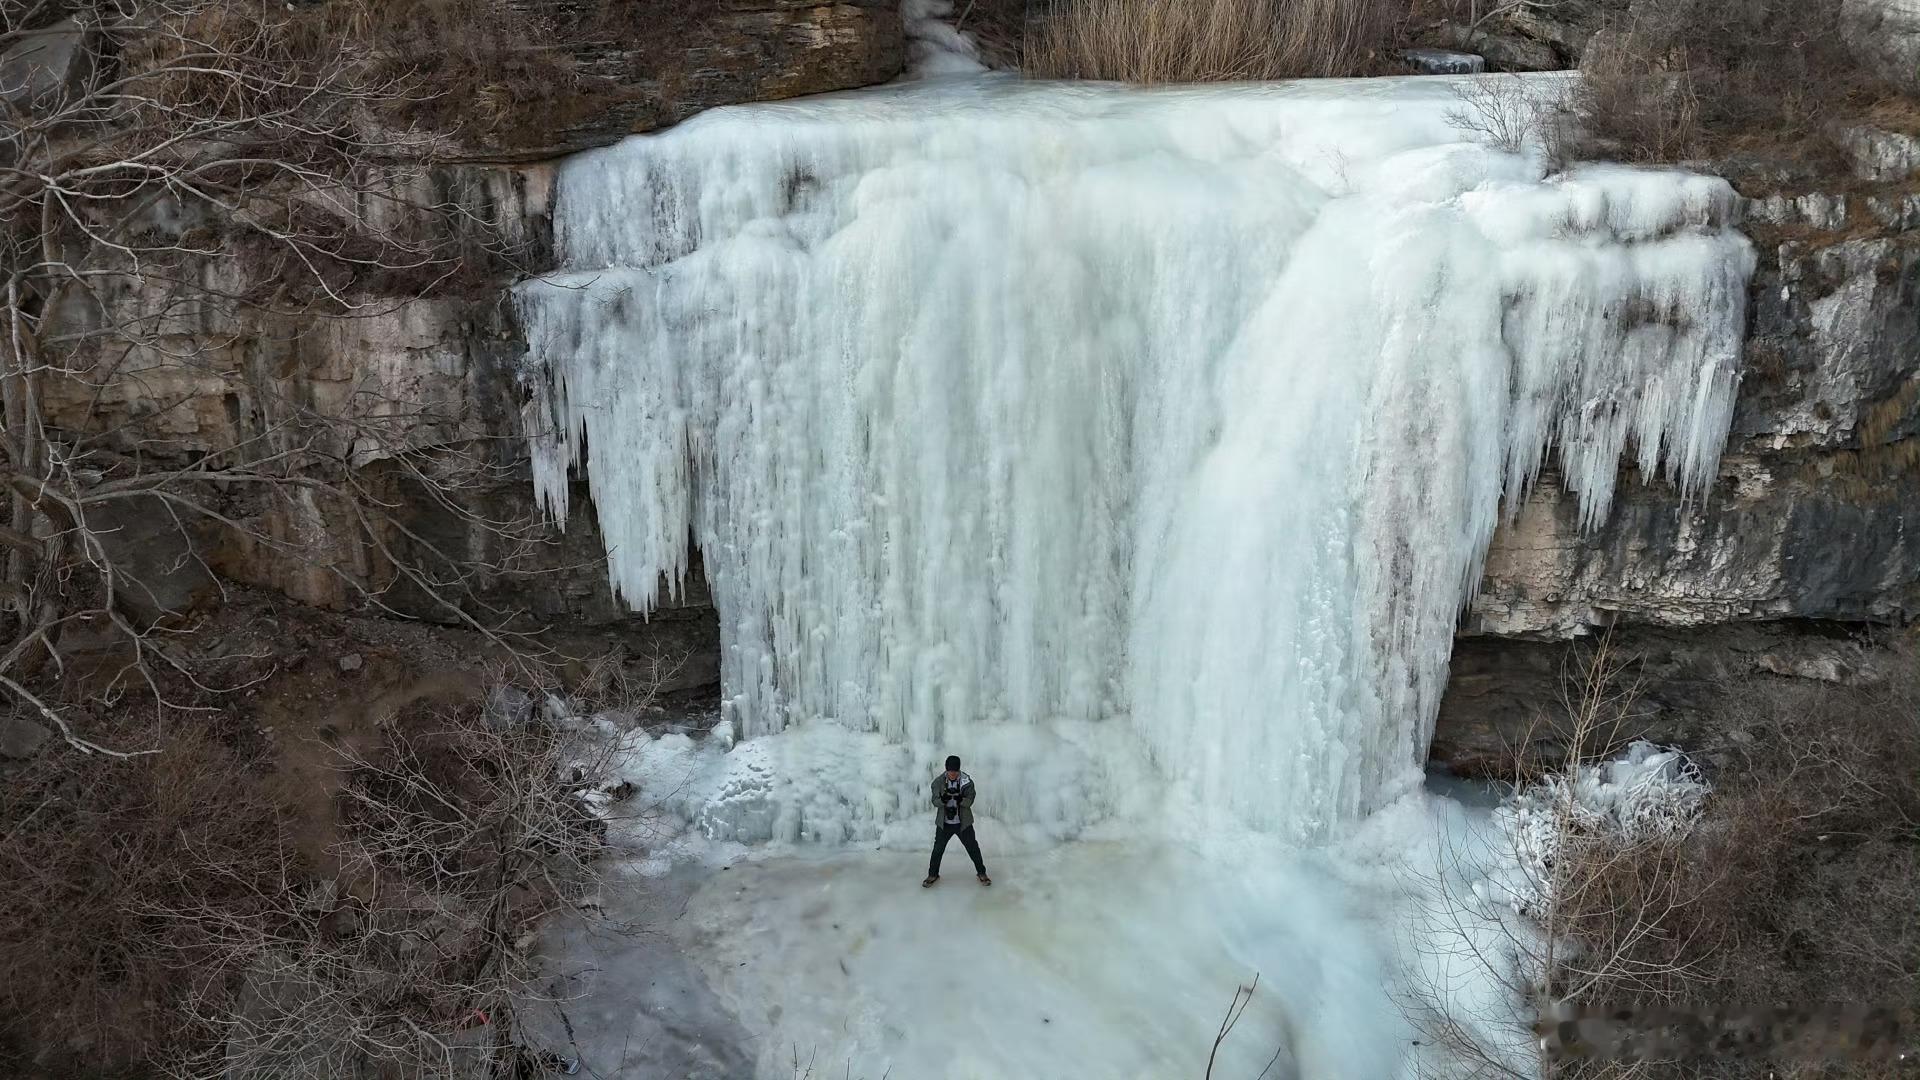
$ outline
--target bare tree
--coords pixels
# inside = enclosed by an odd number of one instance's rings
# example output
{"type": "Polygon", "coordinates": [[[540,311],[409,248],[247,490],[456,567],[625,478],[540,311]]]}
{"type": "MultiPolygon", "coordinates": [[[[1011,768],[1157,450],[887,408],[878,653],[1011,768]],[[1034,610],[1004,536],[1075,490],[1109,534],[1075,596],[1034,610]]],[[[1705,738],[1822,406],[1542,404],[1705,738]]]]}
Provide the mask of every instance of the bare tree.
{"type": "MultiPolygon", "coordinates": [[[[1219,1050],[1234,1030],[1250,1005],[1259,985],[1259,973],[1256,972],[1250,983],[1236,986],[1234,995],[1211,1044],[1203,1080],[1213,1080],[1219,1050]]],[[[1255,1080],[1265,1080],[1288,1048],[1286,1043],[1282,1042],[1267,1061],[1255,1080]]]]}
{"type": "Polygon", "coordinates": [[[1412,936],[1443,971],[1451,963],[1499,985],[1498,1001],[1465,1002],[1441,976],[1420,978],[1401,1004],[1428,1044],[1438,1047],[1453,1061],[1449,1075],[1468,1077],[1588,1076],[1585,1066],[1528,1062],[1559,1003],[1622,994],[1674,1001],[1695,983],[1684,964],[1644,968],[1637,945],[1647,936],[1667,932],[1672,914],[1690,902],[1681,869],[1689,818],[1631,824],[1600,820],[1582,801],[1578,769],[1613,752],[1628,735],[1641,687],[1607,631],[1570,674],[1566,726],[1557,734],[1568,746],[1563,772],[1550,771],[1530,758],[1531,730],[1510,750],[1509,792],[1527,792],[1531,812],[1475,840],[1445,840],[1436,872],[1423,889],[1437,904],[1420,915],[1412,936]],[[1459,883],[1484,881],[1493,888],[1462,894],[1459,883]]]}
{"type": "Polygon", "coordinates": [[[1473,135],[1495,148],[1510,153],[1520,153],[1531,147],[1541,150],[1550,169],[1565,166],[1569,140],[1570,110],[1549,88],[1533,85],[1515,74],[1470,78],[1456,83],[1453,89],[1463,104],[1446,115],[1449,125],[1473,135]]]}
{"type": "Polygon", "coordinates": [[[197,907],[153,905],[148,915],[171,930],[175,963],[203,990],[187,1007],[207,1049],[165,1063],[176,1077],[335,1080],[393,1070],[410,1077],[519,1077],[540,1060],[518,1020],[520,1011],[552,1000],[540,982],[532,948],[539,925],[555,911],[588,909],[602,887],[599,862],[609,818],[634,791],[612,778],[615,742],[597,735],[595,726],[494,693],[486,706],[418,709],[390,721],[380,754],[335,746],[344,781],[334,875],[281,881],[262,889],[254,911],[226,904],[197,907]]]}
{"type": "Polygon", "coordinates": [[[483,1074],[514,1054],[514,1003],[524,999],[529,929],[585,889],[598,826],[589,799],[604,761],[557,723],[494,726],[478,708],[410,719],[370,745],[340,743],[343,821],[326,865],[313,865],[290,840],[284,805],[236,695],[273,672],[183,615],[169,578],[186,569],[219,599],[249,565],[307,577],[365,612],[431,616],[491,641],[511,683],[550,687],[549,657],[519,612],[490,603],[490,583],[523,570],[547,532],[533,510],[491,514],[479,496],[517,480],[515,449],[473,415],[457,384],[340,360],[422,311],[495,292],[524,253],[511,224],[461,189],[486,177],[437,167],[447,134],[418,125],[444,92],[383,35],[389,13],[375,0],[0,0],[0,653],[0,707],[58,734],[0,792],[0,854],[12,924],[36,936],[0,933],[0,977],[50,978],[32,1015],[0,1016],[0,1051],[66,1051],[102,1068],[152,1057],[182,1075],[348,1076],[372,1060],[448,1075],[477,1061],[483,1074]],[[75,897],[99,908],[69,922],[101,935],[56,932],[75,897]],[[417,525],[428,510],[460,535],[417,525]]]}
{"type": "Polygon", "coordinates": [[[1579,761],[1608,756],[1632,727],[1637,686],[1607,635],[1578,668],[1566,772],[1543,771],[1516,751],[1511,787],[1532,805],[1526,828],[1505,828],[1443,852],[1437,874],[1492,884],[1478,897],[1428,882],[1427,893],[1443,898],[1412,931],[1436,963],[1401,1004],[1428,1040],[1452,1055],[1445,1077],[1883,1076],[1899,1068],[1896,1008],[1913,997],[1920,943],[1910,924],[1916,880],[1910,840],[1920,815],[1920,727],[1914,724],[1920,677],[1909,647],[1890,650],[1887,670],[1845,686],[1757,676],[1728,681],[1720,691],[1727,742],[1713,749],[1724,763],[1709,801],[1645,801],[1642,815],[1599,815],[1579,795],[1579,761]],[[1463,970],[1502,982],[1497,1000],[1469,999],[1443,973],[1463,970]],[[1838,1000],[1861,1004],[1837,1010],[1818,1007],[1838,1000]]]}
{"type": "Polygon", "coordinates": [[[176,631],[155,615],[153,574],[133,566],[119,524],[129,511],[166,521],[184,562],[208,562],[209,534],[299,563],[376,609],[398,588],[425,599],[436,616],[504,640],[513,615],[481,603],[474,583],[511,567],[540,537],[533,514],[491,519],[464,493],[499,481],[506,466],[434,389],[384,383],[378,371],[350,371],[323,394],[260,352],[299,356],[299,342],[498,275],[513,256],[498,224],[449,197],[429,167],[440,137],[408,126],[409,109],[436,96],[372,38],[373,3],[284,4],[265,0],[0,0],[0,454],[9,505],[0,527],[1,689],[86,753],[119,754],[75,727],[68,704],[35,687],[45,665],[63,666],[63,634],[103,626],[124,660],[94,691],[114,701],[132,687],[167,705],[169,683],[210,690],[165,642],[176,631]],[[488,557],[442,549],[408,524],[407,502],[435,504],[492,538],[488,557]]]}

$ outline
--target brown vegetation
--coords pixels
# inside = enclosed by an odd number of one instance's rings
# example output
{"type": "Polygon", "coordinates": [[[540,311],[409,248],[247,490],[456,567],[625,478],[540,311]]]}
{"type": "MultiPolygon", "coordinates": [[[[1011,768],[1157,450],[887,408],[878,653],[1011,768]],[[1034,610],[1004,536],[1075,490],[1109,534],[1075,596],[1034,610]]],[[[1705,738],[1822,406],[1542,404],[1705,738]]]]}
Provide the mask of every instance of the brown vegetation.
{"type": "MultiPolygon", "coordinates": [[[[159,909],[217,911],[272,931],[278,911],[277,894],[293,888],[304,874],[284,835],[278,799],[251,752],[198,732],[177,732],[167,753],[96,761],[64,747],[51,748],[0,784],[0,974],[0,1063],[12,1059],[17,1075],[135,1075],[154,1050],[194,1041],[184,1009],[194,984],[172,965],[172,950],[201,947],[208,939],[204,927],[156,916],[159,909]]],[[[145,739],[122,722],[94,732],[102,739],[145,739]]]]}
{"type": "Polygon", "coordinates": [[[675,0],[607,0],[541,9],[494,0],[413,0],[407,3],[352,2],[341,6],[352,13],[346,32],[367,50],[374,77],[409,81],[422,88],[387,111],[385,119],[482,144],[539,145],[558,130],[587,120],[613,106],[651,96],[672,98],[675,87],[646,83],[683,66],[684,55],[706,46],[712,9],[675,0]]]}
{"type": "Polygon", "coordinates": [[[0,51],[24,50],[51,33],[71,42],[74,62],[50,73],[41,92],[8,100],[0,153],[13,168],[0,191],[0,451],[11,506],[0,534],[0,690],[82,752],[114,754],[74,723],[77,702],[50,697],[70,652],[112,646],[125,661],[120,676],[87,692],[123,695],[134,689],[163,716],[162,674],[206,690],[172,611],[155,599],[167,570],[143,565],[144,547],[177,546],[180,565],[205,567],[221,548],[252,546],[304,562],[376,608],[396,580],[428,596],[440,615],[479,629],[471,581],[508,565],[539,533],[535,521],[493,522],[463,507],[466,494],[492,479],[490,463],[458,446],[460,403],[384,386],[368,375],[337,403],[301,394],[284,372],[245,362],[253,342],[300,335],[320,321],[366,319],[500,268],[494,223],[438,194],[425,172],[433,137],[385,130],[369,118],[406,107],[424,92],[416,77],[367,63],[365,47],[333,26],[351,5],[278,5],[245,0],[164,0],[126,5],[93,3],[0,7],[0,51]],[[440,506],[503,544],[498,565],[444,556],[402,521],[407,502],[440,506]],[[326,518],[361,548],[361,566],[313,548],[287,524],[326,518]],[[177,439],[183,415],[213,443],[183,456],[177,439]],[[128,521],[156,526],[157,536],[137,547],[123,537],[128,521]],[[351,466],[382,459],[391,483],[351,466]]]}
{"type": "Polygon", "coordinates": [[[1114,80],[1145,84],[1362,75],[1397,68],[1391,51],[1401,40],[1408,8],[1402,0],[1077,0],[1050,11],[1025,49],[1025,70],[1040,77],[1114,80]]]}
{"type": "MultiPolygon", "coordinates": [[[[183,567],[223,601],[232,599],[212,570],[236,552],[272,552],[368,611],[389,611],[397,594],[470,631],[526,685],[549,681],[523,620],[480,599],[480,583],[511,572],[543,530],[532,514],[497,521],[471,508],[504,468],[444,389],[386,386],[362,371],[337,399],[322,399],[256,353],[495,276],[512,256],[494,226],[427,169],[447,132],[422,128],[422,110],[451,90],[429,84],[420,35],[391,5],[214,0],[78,0],[0,5],[0,54],[42,56],[40,76],[0,97],[0,480],[0,728],[16,734],[0,785],[0,1055],[18,1076],[226,1076],[229,1050],[260,1076],[346,1078],[372,1060],[430,1075],[453,1059],[508,1055],[525,930],[584,873],[578,778],[557,768],[562,733],[537,727],[488,728],[476,708],[416,714],[378,734],[312,751],[328,768],[297,770],[267,745],[246,701],[287,657],[236,639],[178,587],[183,567]],[[475,531],[488,551],[442,543],[408,524],[426,506],[475,531]],[[480,1008],[494,1021],[456,1039],[458,1018],[480,1008]],[[323,803],[337,789],[355,810],[335,823],[323,803]],[[308,789],[296,798],[280,788],[297,772],[308,789]]],[[[449,64],[484,65],[489,54],[448,41],[449,64]]],[[[495,78],[534,78],[509,64],[495,78]]]]}
{"type": "Polygon", "coordinates": [[[1019,70],[1025,65],[1023,60],[1032,26],[1044,13],[1044,5],[1032,0],[964,0],[957,5],[951,21],[955,27],[974,41],[980,51],[982,61],[992,68],[1003,70],[1019,70]]]}
{"type": "MultiPolygon", "coordinates": [[[[1527,915],[1541,933],[1508,938],[1527,982],[1512,989],[1539,1004],[1541,1015],[1576,1016],[1665,1007],[1693,1016],[1760,1006],[1816,1007],[1840,1003],[1888,1008],[1911,1024],[1920,995],[1920,752],[1920,646],[1909,640],[1881,676],[1847,685],[1756,675],[1729,682],[1715,727],[1726,741],[1704,750],[1714,788],[1698,821],[1687,830],[1651,830],[1627,837],[1562,812],[1546,880],[1535,883],[1549,902],[1527,915]]],[[[1633,1061],[1549,1059],[1544,1074],[1557,1077],[1748,1080],[1895,1076],[1891,1060],[1822,1060],[1763,1041],[1744,1056],[1651,1053],[1633,1061]]],[[[1633,705],[1621,678],[1627,664],[1602,646],[1591,662],[1573,724],[1575,743],[1597,758],[1633,705]]],[[[1493,1018],[1451,1014],[1437,987],[1410,1011],[1428,1032],[1461,1055],[1461,1075],[1520,1076],[1477,1035],[1493,1018]]],[[[1659,1047],[1685,1046],[1692,1034],[1673,1028],[1659,1047]]]]}
{"type": "Polygon", "coordinates": [[[1447,115],[1450,125],[1473,135],[1477,141],[1509,153],[1517,153],[1530,146],[1540,149],[1551,168],[1563,167],[1576,139],[1571,113],[1563,101],[1514,75],[1492,75],[1455,84],[1454,91],[1461,104],[1447,115]]]}
{"type": "MultiPolygon", "coordinates": [[[[1620,846],[1589,840],[1576,847],[1562,896],[1568,934],[1585,960],[1567,962],[1567,977],[1579,980],[1583,1001],[1683,1002],[1695,1005],[1854,1002],[1911,1010],[1920,999],[1920,717],[1920,655],[1910,645],[1890,679],[1846,686],[1757,677],[1728,687],[1723,727],[1730,735],[1713,778],[1716,790],[1703,821],[1685,839],[1620,846]]],[[[1727,1078],[1876,1076],[1874,1064],[1847,1066],[1736,1060],[1714,1062],[1711,1075],[1727,1078]]],[[[1653,1078],[1703,1075],[1691,1063],[1644,1064],[1636,1074],[1653,1078]]]]}
{"type": "Polygon", "coordinates": [[[1798,0],[1792,4],[1758,0],[1642,0],[1615,14],[1589,47],[1583,62],[1579,112],[1595,144],[1588,151],[1597,156],[1637,161],[1676,161],[1754,148],[1794,145],[1800,153],[1835,154],[1828,129],[1836,122],[1857,118],[1894,92],[1853,49],[1843,0],[1798,0]]]}
{"type": "Polygon", "coordinates": [[[308,794],[290,790],[250,734],[174,733],[161,753],[101,762],[58,744],[0,784],[0,1034],[0,1058],[20,1075],[230,1077],[324,1080],[395,1073],[412,1077],[507,1075],[523,1047],[515,1011],[542,1000],[527,947],[531,932],[551,910],[575,906],[598,887],[594,867],[605,827],[581,796],[605,788],[606,744],[582,741],[530,709],[413,703],[381,721],[377,746],[328,740],[338,827],[320,860],[305,857],[288,805],[308,794]]]}

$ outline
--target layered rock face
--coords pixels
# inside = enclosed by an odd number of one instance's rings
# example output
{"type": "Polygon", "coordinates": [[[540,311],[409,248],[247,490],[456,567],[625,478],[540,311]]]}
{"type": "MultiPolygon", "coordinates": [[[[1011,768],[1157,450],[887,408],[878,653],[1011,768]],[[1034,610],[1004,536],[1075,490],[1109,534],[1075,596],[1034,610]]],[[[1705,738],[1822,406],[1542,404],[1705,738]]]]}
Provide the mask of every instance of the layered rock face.
{"type": "Polygon", "coordinates": [[[471,160],[531,161],[553,157],[676,123],[708,107],[741,102],[774,100],[885,82],[899,73],[905,61],[905,44],[897,0],[728,0],[693,5],[676,0],[506,0],[507,15],[529,35],[530,47],[548,54],[543,58],[573,79],[557,110],[551,102],[507,99],[482,103],[494,112],[485,128],[461,152],[471,160]]]}
{"type": "Polygon", "coordinates": [[[1636,476],[1624,479],[1610,518],[1592,535],[1581,535],[1572,501],[1558,485],[1543,477],[1515,519],[1495,536],[1482,591],[1464,622],[1468,633],[1560,638],[1615,619],[1673,627],[1780,618],[1906,621],[1920,608],[1920,238],[1911,232],[1849,233],[1783,229],[1761,223],[1751,229],[1764,254],[1753,288],[1753,316],[1738,412],[1718,483],[1697,505],[1687,505],[1669,484],[1636,476]]]}
{"type": "Polygon", "coordinates": [[[1747,228],[1762,258],[1751,291],[1749,337],[1736,416],[1717,484],[1691,505],[1663,480],[1623,475],[1610,517],[1592,534],[1581,533],[1572,498],[1545,476],[1512,521],[1495,534],[1480,594],[1465,615],[1433,749],[1434,758],[1463,771],[1499,771],[1514,747],[1551,761],[1562,753],[1570,703],[1600,627],[1618,626],[1612,642],[1643,694],[1634,732],[1696,745],[1715,741],[1709,718],[1727,680],[1752,673],[1840,681],[1867,674],[1884,661],[1872,643],[1874,628],[1909,625],[1920,612],[1920,234],[1913,229],[1915,165],[1887,167],[1906,137],[1864,131],[1845,191],[1792,191],[1749,202],[1747,228]]]}
{"type": "MultiPolygon", "coordinates": [[[[590,514],[577,514],[564,533],[541,528],[525,473],[514,367],[524,350],[502,292],[514,277],[550,265],[550,168],[541,161],[676,122],[707,108],[867,86],[899,75],[907,53],[898,0],[724,0],[695,6],[672,0],[505,0],[468,6],[419,5],[415,35],[457,48],[470,37],[484,58],[446,66],[467,81],[421,97],[419,125],[436,133],[440,165],[360,178],[370,194],[359,211],[379,230],[418,207],[433,210],[403,227],[460,231],[461,281],[441,281],[421,300],[418,280],[355,280],[346,318],[270,314],[327,304],[278,303],[286,287],[269,260],[221,248],[221,223],[158,207],[149,228],[183,252],[168,265],[126,273],[100,311],[79,302],[49,313],[52,328],[80,339],[110,320],[143,327],[141,342],[79,349],[46,384],[41,405],[50,428],[160,469],[183,468],[211,454],[305,462],[324,483],[352,488],[390,512],[372,529],[318,488],[219,484],[191,492],[215,517],[176,514],[159,499],[120,500],[93,515],[116,565],[137,583],[120,601],[146,619],[217,607],[222,579],[263,588],[315,606],[392,613],[452,624],[470,622],[451,597],[488,625],[549,629],[570,654],[618,652],[678,690],[718,682],[713,614],[697,584],[647,622],[618,608],[605,587],[604,554],[590,514]],[[247,303],[181,303],[179,280],[247,303]],[[483,19],[464,39],[457,18],[483,19]]],[[[68,57],[42,46],[0,59],[8,73],[63,78],[68,57]]]]}
{"type": "MultiPolygon", "coordinates": [[[[1469,768],[1523,732],[1535,711],[1553,712],[1567,643],[1611,623],[1632,627],[1669,684],[1693,686],[1729,669],[1842,674],[1858,666],[1828,646],[1832,624],[1906,624],[1920,608],[1920,178],[1899,144],[1867,132],[1855,175],[1836,188],[1801,179],[1749,207],[1749,229],[1762,256],[1736,423],[1716,486],[1691,505],[1662,480],[1623,476],[1610,518],[1593,534],[1580,531],[1573,501],[1548,474],[1494,540],[1480,594],[1462,621],[1463,639],[1440,722],[1435,756],[1469,768]],[[1712,640],[1697,629],[1740,624],[1712,640]]],[[[623,610],[606,587],[605,558],[584,491],[565,530],[503,560],[507,537],[475,521],[532,521],[515,368],[524,347],[503,298],[485,296],[412,302],[348,321],[180,327],[180,332],[217,345],[204,371],[122,357],[108,378],[86,378],[55,392],[47,407],[59,428],[106,430],[161,399],[185,402],[162,417],[167,444],[143,449],[183,460],[277,431],[293,407],[377,426],[406,444],[486,466],[490,478],[466,487],[467,513],[406,494],[409,481],[373,443],[337,446],[338,456],[405,507],[405,532],[371,540],[318,502],[284,499],[230,506],[272,545],[223,529],[203,529],[196,561],[169,530],[126,530],[127,558],[152,579],[152,603],[180,610],[206,598],[214,573],[329,608],[359,606],[370,587],[392,611],[452,624],[459,616],[393,573],[379,547],[517,566],[474,583],[477,601],[590,648],[622,651],[631,666],[670,667],[676,689],[716,686],[718,625],[698,575],[649,620],[623,610]]],[[[551,174],[536,160],[672,122],[707,106],[872,84],[898,73],[905,48],[893,0],[729,0],[712,6],[674,51],[619,48],[594,7],[561,0],[516,0],[517,9],[547,28],[598,97],[577,119],[525,117],[488,127],[432,178],[435,198],[459,202],[498,222],[525,266],[545,265],[551,174]]],[[[1700,695],[1675,691],[1679,713],[1700,695]]]]}

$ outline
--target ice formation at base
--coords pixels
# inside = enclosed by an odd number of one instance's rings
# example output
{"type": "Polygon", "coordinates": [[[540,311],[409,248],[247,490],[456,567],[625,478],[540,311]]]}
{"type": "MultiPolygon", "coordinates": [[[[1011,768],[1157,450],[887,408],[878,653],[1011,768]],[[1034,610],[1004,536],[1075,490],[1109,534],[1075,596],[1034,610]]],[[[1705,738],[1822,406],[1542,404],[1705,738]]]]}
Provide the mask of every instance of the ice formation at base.
{"type": "Polygon", "coordinates": [[[1151,782],[1196,818],[1311,840],[1416,784],[1456,626],[1505,498],[1516,499],[1552,451],[1588,522],[1605,515],[1622,455],[1690,490],[1710,481],[1729,424],[1752,254],[1730,223],[1737,200],[1720,179],[1595,165],[1550,174],[1538,152],[1507,153],[1473,142],[1453,80],[1433,78],[1154,90],[985,78],[713,111],[668,132],[577,156],[560,169],[555,224],[562,271],[521,287],[539,498],[564,519],[570,470],[583,465],[621,595],[643,609],[680,584],[697,541],[721,619],[725,705],[750,758],[754,739],[795,726],[815,728],[813,775],[836,778],[811,827],[793,817],[742,834],[859,837],[922,814],[922,777],[950,750],[992,781],[983,811],[1060,836],[1116,812],[1141,813],[1140,784],[1151,782]]]}
{"type": "Polygon", "coordinates": [[[1569,836],[1616,839],[1623,842],[1685,835],[1699,818],[1710,789],[1697,766],[1679,750],[1636,739],[1615,759],[1594,764],[1576,764],[1564,772],[1552,772],[1510,796],[1494,813],[1493,820],[1504,837],[1500,847],[1510,858],[1487,880],[1475,886],[1482,896],[1503,902],[1518,914],[1536,916],[1550,909],[1563,845],[1569,836]]]}

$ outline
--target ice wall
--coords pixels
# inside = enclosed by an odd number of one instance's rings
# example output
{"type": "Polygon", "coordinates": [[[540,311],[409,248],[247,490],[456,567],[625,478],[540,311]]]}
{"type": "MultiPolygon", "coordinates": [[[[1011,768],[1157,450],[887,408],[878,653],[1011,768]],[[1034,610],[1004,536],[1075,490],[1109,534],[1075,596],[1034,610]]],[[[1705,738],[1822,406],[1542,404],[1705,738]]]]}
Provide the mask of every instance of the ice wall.
{"type": "MultiPolygon", "coordinates": [[[[1455,629],[1497,517],[1554,453],[1589,522],[1605,515],[1622,454],[1690,489],[1711,479],[1730,418],[1752,255],[1730,224],[1736,198],[1721,180],[1679,173],[1588,167],[1548,176],[1537,153],[1504,153],[1471,142],[1450,80],[1426,78],[1165,90],[970,79],[712,112],[674,130],[571,158],[559,176],[556,229],[563,271],[521,287],[539,497],[563,519],[569,470],[584,467],[620,593],[644,609],[685,574],[690,534],[700,546],[722,624],[726,707],[748,737],[819,723],[872,733],[927,767],[951,748],[993,768],[993,811],[1004,819],[1088,820],[1128,801],[1128,755],[1143,751],[1174,800],[1203,816],[1305,838],[1364,812],[1418,776],[1455,629]]],[[[878,818],[919,813],[912,783],[876,794],[878,818]]]]}

